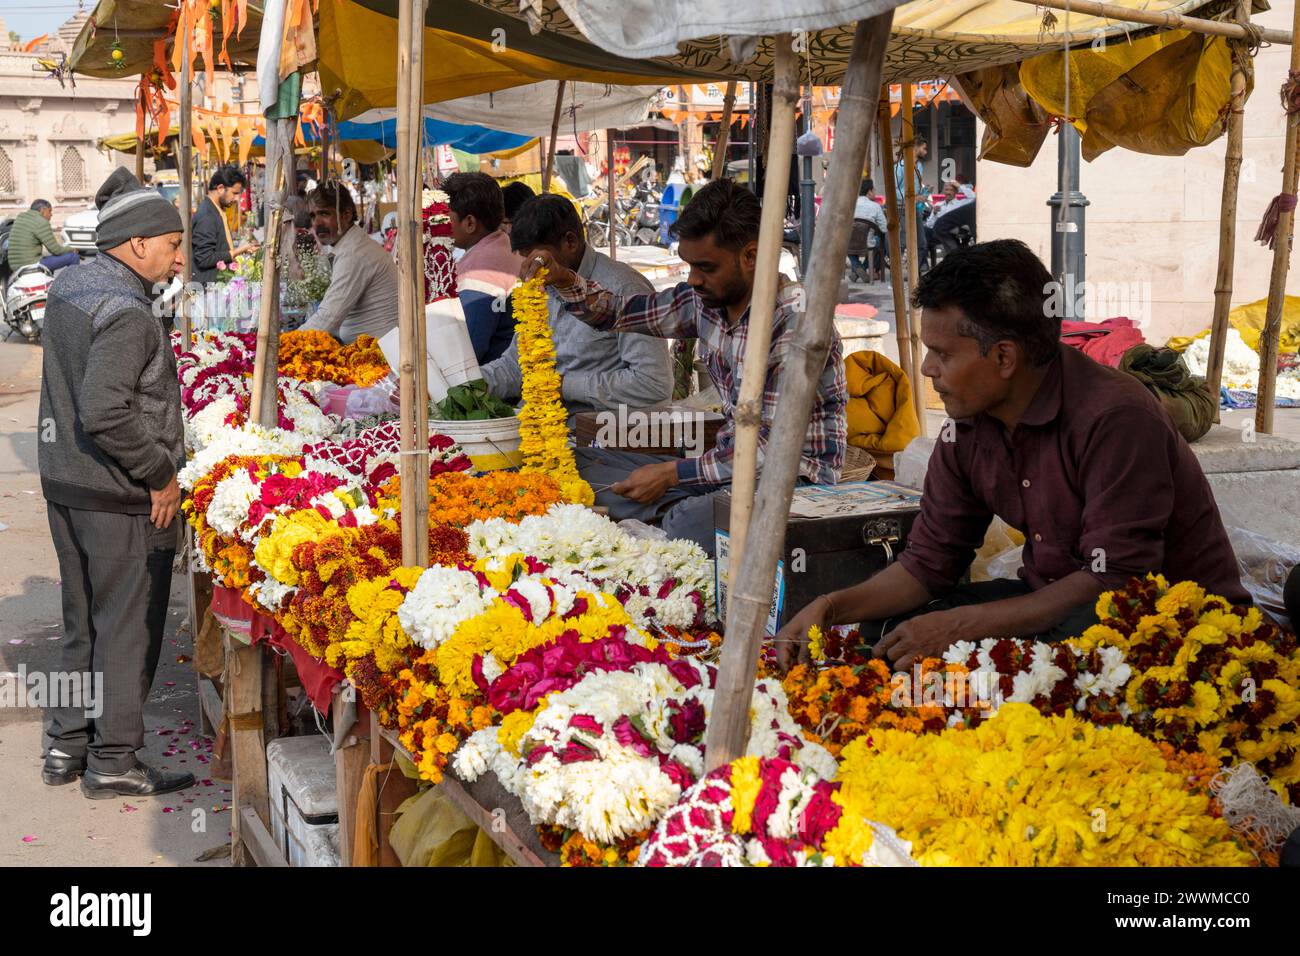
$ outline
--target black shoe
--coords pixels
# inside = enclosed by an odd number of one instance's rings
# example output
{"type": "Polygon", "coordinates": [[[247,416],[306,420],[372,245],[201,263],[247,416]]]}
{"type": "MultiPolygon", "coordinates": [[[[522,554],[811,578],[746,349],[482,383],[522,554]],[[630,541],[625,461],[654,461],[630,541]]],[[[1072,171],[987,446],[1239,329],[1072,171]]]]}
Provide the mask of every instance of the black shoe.
{"type": "Polygon", "coordinates": [[[87,768],[82,778],[81,788],[83,795],[90,799],[111,799],[123,796],[129,797],[158,795],[182,790],[193,785],[196,779],[189,773],[176,773],[141,764],[130,770],[116,774],[109,774],[87,768]]]}
{"type": "Polygon", "coordinates": [[[86,772],[86,756],[75,757],[47,754],[44,758],[42,773],[42,779],[45,784],[51,786],[60,786],[72,783],[86,772]]]}

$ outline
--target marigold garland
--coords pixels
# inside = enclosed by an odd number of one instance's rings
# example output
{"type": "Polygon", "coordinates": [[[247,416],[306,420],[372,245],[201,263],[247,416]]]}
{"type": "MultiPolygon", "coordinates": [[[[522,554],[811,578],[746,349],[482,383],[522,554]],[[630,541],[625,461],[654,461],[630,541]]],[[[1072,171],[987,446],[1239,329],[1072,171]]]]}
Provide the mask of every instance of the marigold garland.
{"type": "Polygon", "coordinates": [[[555,366],[555,352],[543,280],[544,270],[535,277],[517,286],[512,293],[513,313],[516,320],[518,355],[522,378],[521,394],[524,404],[519,413],[523,472],[539,472],[552,477],[558,482],[563,500],[589,506],[594,504],[594,493],[589,484],[579,476],[573,451],[569,446],[568,413],[561,400],[561,380],[555,366]]]}
{"type": "Polygon", "coordinates": [[[919,735],[885,729],[858,738],[845,748],[839,776],[846,809],[888,824],[913,845],[913,856],[925,865],[997,866],[1018,865],[1253,865],[1254,857],[1240,845],[1225,822],[1212,816],[1207,796],[1188,792],[1180,775],[1169,770],[1158,746],[1125,726],[1098,728],[1072,715],[1045,717],[1028,704],[1008,703],[991,719],[974,728],[919,735]]]}
{"type": "Polygon", "coordinates": [[[1187,580],[1171,586],[1161,575],[1148,575],[1123,589],[1104,593],[1096,603],[1100,621],[1072,643],[1086,650],[1108,646],[1120,647],[1134,672],[1125,689],[1125,703],[1133,711],[1128,723],[1145,735],[1187,751],[1198,749],[1223,762],[1250,761],[1268,778],[1273,789],[1294,804],[1300,801],[1300,656],[1295,635],[1278,630],[1257,608],[1238,608],[1187,580]]]}
{"type": "MultiPolygon", "coordinates": [[[[561,490],[554,478],[545,474],[528,474],[505,471],[494,471],[479,475],[470,475],[463,472],[446,472],[429,480],[429,520],[431,525],[444,525],[461,530],[476,521],[499,518],[516,523],[527,516],[544,514],[550,506],[561,500],[561,490]]],[[[382,485],[379,492],[379,506],[400,506],[401,479],[395,476],[382,485]]]]}

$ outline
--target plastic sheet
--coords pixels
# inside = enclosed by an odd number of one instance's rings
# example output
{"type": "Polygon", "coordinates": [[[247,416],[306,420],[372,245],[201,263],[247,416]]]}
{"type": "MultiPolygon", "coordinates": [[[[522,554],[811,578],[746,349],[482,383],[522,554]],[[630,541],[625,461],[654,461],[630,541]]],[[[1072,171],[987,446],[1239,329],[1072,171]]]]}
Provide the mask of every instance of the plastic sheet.
{"type": "Polygon", "coordinates": [[[399,809],[399,814],[390,832],[389,842],[404,866],[457,867],[485,867],[514,866],[513,860],[461,811],[440,787],[435,786],[407,800],[399,809]]]}
{"type": "Polygon", "coordinates": [[[1237,559],[1243,585],[1257,606],[1284,627],[1292,627],[1283,599],[1283,589],[1290,571],[1300,564],[1300,547],[1272,540],[1228,523],[1228,518],[1225,513],[1224,518],[1229,539],[1237,559]]]}

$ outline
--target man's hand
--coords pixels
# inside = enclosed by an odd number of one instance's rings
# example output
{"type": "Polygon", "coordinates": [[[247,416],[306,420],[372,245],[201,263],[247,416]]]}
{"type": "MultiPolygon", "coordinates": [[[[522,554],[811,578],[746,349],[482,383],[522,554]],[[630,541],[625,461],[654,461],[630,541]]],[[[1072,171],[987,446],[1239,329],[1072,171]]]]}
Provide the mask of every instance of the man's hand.
{"type": "Polygon", "coordinates": [[[676,462],[671,460],[663,462],[644,465],[629,474],[623,481],[614,483],[609,490],[624,497],[642,504],[652,504],[660,499],[669,488],[678,484],[676,462]]]}
{"type": "Polygon", "coordinates": [[[543,284],[550,286],[568,286],[574,284],[576,277],[572,271],[559,264],[548,250],[542,249],[535,249],[525,257],[519,274],[521,280],[527,281],[534,277],[541,270],[545,269],[547,273],[543,284]]]}
{"type": "Polygon", "coordinates": [[[924,614],[903,622],[881,639],[872,650],[875,658],[887,658],[896,671],[906,671],[916,662],[928,657],[940,657],[951,644],[966,638],[969,621],[968,608],[963,607],[924,614]]]}
{"type": "Polygon", "coordinates": [[[168,528],[180,508],[180,491],[177,479],[174,475],[166,487],[160,490],[150,490],[151,504],[150,521],[156,528],[163,529],[168,528]]]}
{"type": "Polygon", "coordinates": [[[787,670],[798,661],[807,661],[809,657],[808,646],[808,633],[811,627],[816,626],[824,631],[833,621],[828,620],[831,603],[824,594],[816,598],[793,617],[778,633],[775,640],[778,663],[782,670],[787,670]]]}

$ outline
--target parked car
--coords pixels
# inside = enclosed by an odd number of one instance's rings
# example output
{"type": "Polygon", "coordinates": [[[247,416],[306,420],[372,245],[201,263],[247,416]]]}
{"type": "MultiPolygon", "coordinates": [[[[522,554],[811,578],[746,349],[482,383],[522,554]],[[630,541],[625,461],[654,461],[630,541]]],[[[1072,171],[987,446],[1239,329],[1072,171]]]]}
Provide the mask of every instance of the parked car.
{"type": "MultiPolygon", "coordinates": [[[[97,238],[98,210],[93,206],[67,217],[62,228],[62,241],[73,250],[83,255],[94,255],[97,251],[96,242],[97,238]]],[[[175,204],[179,197],[180,186],[173,171],[163,170],[156,175],[153,185],[164,197],[175,204]]]]}
{"type": "Polygon", "coordinates": [[[96,246],[98,220],[99,216],[98,209],[93,207],[73,214],[67,217],[62,228],[62,241],[73,250],[83,254],[93,254],[97,251],[96,246]]]}

